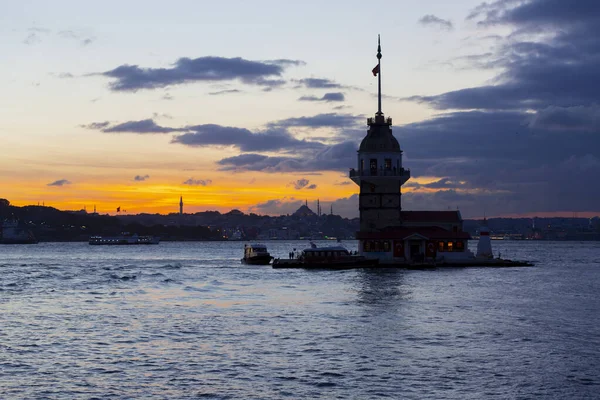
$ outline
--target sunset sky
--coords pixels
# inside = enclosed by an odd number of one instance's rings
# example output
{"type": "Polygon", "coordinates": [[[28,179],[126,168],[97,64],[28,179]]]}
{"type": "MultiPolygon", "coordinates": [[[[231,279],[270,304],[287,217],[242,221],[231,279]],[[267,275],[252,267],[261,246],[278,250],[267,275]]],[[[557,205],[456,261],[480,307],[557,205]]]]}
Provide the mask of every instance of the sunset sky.
{"type": "Polygon", "coordinates": [[[403,210],[461,209],[463,217],[534,215],[600,215],[600,3],[596,0],[506,0],[484,3],[478,0],[365,1],[115,1],[89,2],[59,0],[6,2],[0,15],[0,85],[0,196],[16,205],[43,204],[65,210],[82,209],[114,214],[118,206],[130,213],[178,212],[179,197],[183,195],[186,212],[239,210],[272,215],[291,213],[307,200],[312,209],[319,198],[323,209],[348,217],[358,216],[358,187],[347,178],[349,168],[356,167],[356,150],[367,129],[366,119],[376,111],[377,80],[370,71],[376,64],[377,34],[382,34],[383,112],[394,119],[393,130],[404,152],[404,167],[411,169],[412,178],[403,188],[403,210]]]}

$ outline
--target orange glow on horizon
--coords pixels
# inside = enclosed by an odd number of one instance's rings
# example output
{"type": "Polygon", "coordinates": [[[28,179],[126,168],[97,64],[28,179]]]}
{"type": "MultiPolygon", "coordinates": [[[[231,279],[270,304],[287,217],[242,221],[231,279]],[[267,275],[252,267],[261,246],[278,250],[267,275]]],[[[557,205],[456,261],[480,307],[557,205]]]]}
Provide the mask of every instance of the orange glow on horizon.
{"type": "Polygon", "coordinates": [[[58,187],[46,185],[43,181],[22,183],[18,185],[11,185],[11,190],[1,195],[16,206],[35,205],[39,204],[63,210],[81,210],[85,207],[88,212],[92,212],[95,206],[98,213],[103,214],[117,215],[117,207],[127,214],[152,213],[166,214],[179,212],[179,198],[183,196],[185,214],[212,210],[226,213],[234,208],[246,212],[253,206],[270,200],[293,201],[315,201],[319,199],[324,203],[351,196],[359,191],[356,185],[339,185],[340,173],[325,172],[315,176],[309,175],[285,176],[262,173],[244,174],[227,174],[223,177],[215,176],[206,186],[196,185],[173,184],[164,179],[161,183],[156,179],[140,182],[129,181],[125,183],[116,184],[103,181],[93,184],[89,183],[73,183],[58,187]],[[297,190],[292,186],[293,181],[305,177],[318,186],[313,191],[305,188],[297,190]]]}

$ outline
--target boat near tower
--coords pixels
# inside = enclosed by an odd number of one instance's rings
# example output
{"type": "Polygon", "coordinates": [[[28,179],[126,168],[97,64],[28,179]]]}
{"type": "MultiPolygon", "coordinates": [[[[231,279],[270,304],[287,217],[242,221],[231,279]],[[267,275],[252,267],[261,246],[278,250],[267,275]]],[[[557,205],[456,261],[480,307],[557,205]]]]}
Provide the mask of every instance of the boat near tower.
{"type": "Polygon", "coordinates": [[[527,266],[532,264],[522,261],[516,261],[493,258],[489,236],[481,235],[487,241],[477,255],[468,250],[468,241],[472,236],[463,230],[463,221],[460,211],[407,211],[402,209],[401,188],[411,178],[411,171],[403,167],[402,158],[403,152],[399,142],[394,136],[392,130],[392,118],[384,116],[382,109],[382,89],[381,44],[378,38],[377,58],[378,62],[372,72],[378,79],[378,109],[374,116],[367,119],[368,130],[358,149],[357,156],[357,167],[350,170],[349,177],[360,188],[359,199],[360,229],[356,235],[359,245],[359,254],[368,258],[377,259],[380,267],[389,266],[407,267],[417,266],[527,266]]]}

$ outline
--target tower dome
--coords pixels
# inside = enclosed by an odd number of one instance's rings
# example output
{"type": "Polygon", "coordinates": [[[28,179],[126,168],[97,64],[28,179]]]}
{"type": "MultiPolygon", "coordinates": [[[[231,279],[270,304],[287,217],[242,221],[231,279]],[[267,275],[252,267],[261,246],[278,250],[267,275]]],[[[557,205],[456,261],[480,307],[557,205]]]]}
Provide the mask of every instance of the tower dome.
{"type": "Polygon", "coordinates": [[[391,118],[384,120],[383,115],[378,115],[374,118],[368,118],[368,124],[370,127],[367,134],[360,144],[359,152],[401,152],[400,146],[398,140],[393,135],[390,127],[391,123],[391,118]]]}

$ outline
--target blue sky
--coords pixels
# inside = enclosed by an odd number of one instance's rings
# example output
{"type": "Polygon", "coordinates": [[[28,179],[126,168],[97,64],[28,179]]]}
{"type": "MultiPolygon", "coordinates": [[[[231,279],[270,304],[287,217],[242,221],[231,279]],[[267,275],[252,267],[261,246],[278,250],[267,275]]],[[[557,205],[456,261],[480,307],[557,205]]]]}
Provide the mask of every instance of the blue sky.
{"type": "Polygon", "coordinates": [[[355,167],[357,146],[366,131],[365,118],[376,112],[376,80],[370,72],[376,63],[376,37],[381,33],[383,53],[384,113],[394,118],[394,132],[404,151],[404,162],[414,176],[403,191],[404,209],[461,209],[464,216],[600,213],[598,185],[591,184],[600,171],[600,127],[599,94],[600,47],[595,43],[600,27],[600,7],[596,1],[504,0],[486,3],[478,1],[382,1],[369,5],[356,1],[309,1],[300,3],[223,1],[122,2],[26,1],[6,5],[0,18],[1,50],[5,58],[0,65],[0,137],[3,143],[0,182],[5,197],[19,205],[41,202],[64,209],[98,206],[107,212],[119,205],[134,212],[176,212],[179,195],[185,195],[187,211],[236,209],[271,214],[291,212],[306,200],[316,200],[347,216],[357,215],[357,188],[346,179],[348,168],[355,167]]]}

